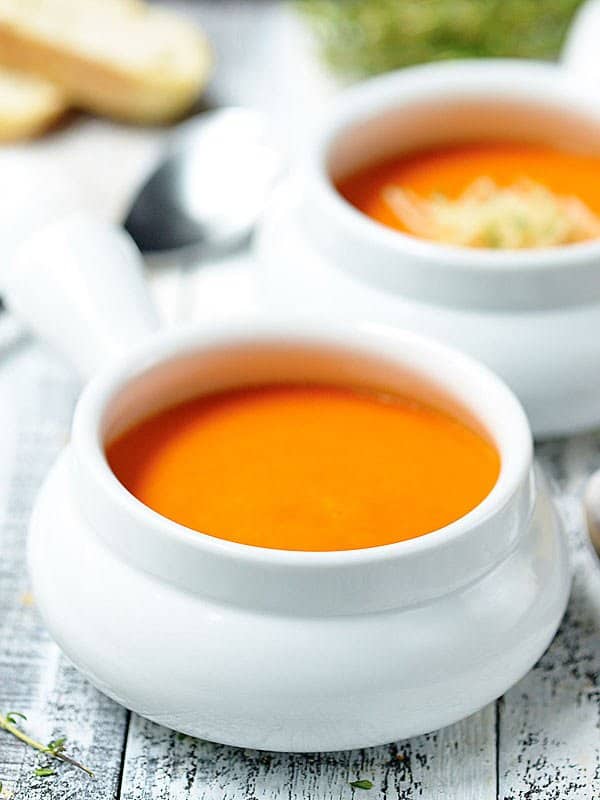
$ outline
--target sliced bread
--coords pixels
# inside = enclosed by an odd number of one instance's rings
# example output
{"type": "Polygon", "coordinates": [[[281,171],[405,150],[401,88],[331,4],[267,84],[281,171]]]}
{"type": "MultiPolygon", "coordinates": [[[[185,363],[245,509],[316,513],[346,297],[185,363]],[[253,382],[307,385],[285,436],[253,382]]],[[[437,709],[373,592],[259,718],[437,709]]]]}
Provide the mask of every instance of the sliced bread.
{"type": "Polygon", "coordinates": [[[50,82],[0,67],[0,142],[9,142],[33,137],[43,132],[66,111],[68,104],[63,92],[50,82]]]}
{"type": "Polygon", "coordinates": [[[193,103],[204,87],[210,71],[211,53],[205,37],[196,26],[167,10],[149,6],[137,0],[0,0],[0,64],[36,75],[55,83],[74,105],[117,118],[142,123],[165,122],[181,116],[193,103]]]}

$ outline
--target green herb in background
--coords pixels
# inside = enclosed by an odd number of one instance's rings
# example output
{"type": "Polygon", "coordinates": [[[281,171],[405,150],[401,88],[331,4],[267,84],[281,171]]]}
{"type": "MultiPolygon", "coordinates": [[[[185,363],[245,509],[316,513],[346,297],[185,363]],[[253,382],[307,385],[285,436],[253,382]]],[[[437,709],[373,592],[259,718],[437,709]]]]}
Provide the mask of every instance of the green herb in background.
{"type": "Polygon", "coordinates": [[[374,74],[408,65],[451,58],[482,57],[516,57],[550,59],[557,57],[573,16],[583,0],[295,0],[295,4],[314,30],[323,56],[332,69],[350,78],[374,74]]]}

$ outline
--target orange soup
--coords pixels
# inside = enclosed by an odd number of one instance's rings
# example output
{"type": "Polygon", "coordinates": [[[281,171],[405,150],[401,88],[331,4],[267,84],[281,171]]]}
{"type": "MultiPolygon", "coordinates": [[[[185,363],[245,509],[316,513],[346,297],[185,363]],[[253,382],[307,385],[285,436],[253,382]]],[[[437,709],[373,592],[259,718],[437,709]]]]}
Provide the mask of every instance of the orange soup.
{"type": "Polygon", "coordinates": [[[500,464],[498,452],[486,438],[452,416],[412,400],[345,388],[311,385],[270,385],[236,390],[197,398],[166,410],[136,425],[107,446],[107,459],[116,476],[135,497],[160,514],[194,530],[231,541],[285,550],[326,551],[365,548],[422,536],[461,517],[485,499],[497,480],[500,464]]]}
{"type": "Polygon", "coordinates": [[[338,190],[354,206],[375,220],[397,230],[450,243],[489,247],[528,247],[570,243],[600,237],[600,157],[569,152],[538,144],[521,144],[513,142],[481,142],[442,147],[401,156],[369,167],[347,177],[339,183],[338,190]],[[483,235],[469,242],[464,229],[475,225],[483,226],[483,235]],[[449,230],[453,224],[461,230],[449,230]],[[527,238],[527,225],[532,235],[527,238]]]}

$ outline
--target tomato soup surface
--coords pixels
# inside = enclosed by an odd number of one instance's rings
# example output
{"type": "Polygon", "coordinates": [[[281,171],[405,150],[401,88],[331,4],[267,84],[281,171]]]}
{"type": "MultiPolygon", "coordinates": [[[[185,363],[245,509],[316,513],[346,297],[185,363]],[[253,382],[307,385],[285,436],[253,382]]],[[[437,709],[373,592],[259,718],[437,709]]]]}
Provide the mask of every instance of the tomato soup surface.
{"type": "Polygon", "coordinates": [[[130,429],[107,446],[107,459],[116,476],[135,497],[162,515],[185,526],[222,539],[270,548],[306,551],[329,551],[371,547],[421,536],[460,518],[483,500],[495,484],[501,467],[498,452],[487,439],[450,415],[413,400],[352,389],[315,385],[266,385],[200,397],[161,412],[130,429]]]}
{"type": "MultiPolygon", "coordinates": [[[[586,206],[586,211],[591,215],[600,217],[600,157],[567,151],[541,144],[506,141],[492,141],[451,145],[405,154],[360,170],[338,182],[337,189],[350,203],[373,219],[389,227],[409,233],[415,233],[407,222],[410,216],[398,214],[386,191],[392,186],[419,198],[441,197],[454,200],[482,180],[495,187],[522,186],[524,181],[530,186],[541,188],[553,193],[558,200],[575,199],[586,206]]],[[[597,238],[597,231],[588,234],[582,233],[579,238],[597,238]]]]}

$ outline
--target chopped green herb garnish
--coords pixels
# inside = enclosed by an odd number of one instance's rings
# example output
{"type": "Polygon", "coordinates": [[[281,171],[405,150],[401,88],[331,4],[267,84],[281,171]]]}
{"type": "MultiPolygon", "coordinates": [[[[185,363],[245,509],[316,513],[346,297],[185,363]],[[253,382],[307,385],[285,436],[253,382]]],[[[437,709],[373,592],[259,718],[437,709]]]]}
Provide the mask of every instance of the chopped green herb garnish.
{"type": "Polygon", "coordinates": [[[35,770],[35,775],[38,777],[48,777],[52,776],[56,774],[55,770],[51,768],[39,768],[35,770]]]}
{"type": "Polygon", "coordinates": [[[23,720],[27,720],[27,716],[19,712],[13,712],[15,711],[6,713],[6,718],[10,723],[14,725],[18,724],[18,720],[16,718],[18,717],[23,720]]]}
{"type": "Polygon", "coordinates": [[[48,750],[54,754],[60,754],[65,748],[66,737],[62,737],[47,743],[48,750]]]}
{"type": "Polygon", "coordinates": [[[356,789],[369,790],[373,788],[373,784],[370,780],[366,779],[362,779],[356,781],[350,782],[350,786],[356,789]]]}

